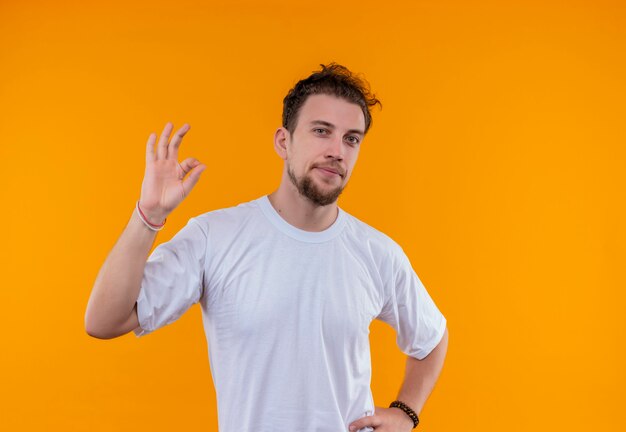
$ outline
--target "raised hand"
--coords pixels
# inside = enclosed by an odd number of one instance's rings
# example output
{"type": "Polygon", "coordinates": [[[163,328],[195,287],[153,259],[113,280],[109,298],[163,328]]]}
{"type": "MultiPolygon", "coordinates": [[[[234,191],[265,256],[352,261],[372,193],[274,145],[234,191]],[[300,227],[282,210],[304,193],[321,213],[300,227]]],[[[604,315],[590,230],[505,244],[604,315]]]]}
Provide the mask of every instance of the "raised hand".
{"type": "Polygon", "coordinates": [[[139,203],[141,209],[151,223],[160,225],[165,219],[182,201],[191,191],[199,179],[200,174],[207,167],[191,156],[180,163],[178,163],[178,149],[184,136],[191,127],[185,123],[169,140],[174,125],[168,122],[162,132],[155,152],[154,145],[156,141],[156,133],[151,133],[148,139],[146,153],[146,165],[139,203]]]}

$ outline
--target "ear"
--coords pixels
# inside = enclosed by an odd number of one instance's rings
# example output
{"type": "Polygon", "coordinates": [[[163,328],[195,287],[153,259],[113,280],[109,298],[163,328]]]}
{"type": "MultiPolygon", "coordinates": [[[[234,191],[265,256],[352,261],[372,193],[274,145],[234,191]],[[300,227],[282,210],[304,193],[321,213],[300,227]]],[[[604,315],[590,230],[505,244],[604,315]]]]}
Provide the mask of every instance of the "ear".
{"type": "Polygon", "coordinates": [[[290,138],[290,133],[285,127],[281,127],[276,130],[274,137],[274,149],[281,159],[286,160],[287,158],[287,142],[290,138]]]}

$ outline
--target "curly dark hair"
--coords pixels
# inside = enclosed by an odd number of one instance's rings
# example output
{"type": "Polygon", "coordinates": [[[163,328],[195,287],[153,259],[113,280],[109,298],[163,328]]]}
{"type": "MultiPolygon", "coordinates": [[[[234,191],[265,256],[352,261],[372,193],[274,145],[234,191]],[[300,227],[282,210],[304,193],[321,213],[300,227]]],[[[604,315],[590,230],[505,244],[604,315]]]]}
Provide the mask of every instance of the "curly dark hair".
{"type": "Polygon", "coordinates": [[[292,135],[296,127],[298,119],[299,110],[309,96],[316,94],[323,94],[335,96],[360,106],[363,112],[365,120],[365,134],[369,129],[372,123],[370,108],[378,104],[382,110],[382,103],[370,91],[370,87],[367,81],[354,74],[344,66],[332,62],[327,65],[319,64],[323,68],[300,81],[288,92],[283,101],[283,110],[282,121],[283,125],[292,135]]]}

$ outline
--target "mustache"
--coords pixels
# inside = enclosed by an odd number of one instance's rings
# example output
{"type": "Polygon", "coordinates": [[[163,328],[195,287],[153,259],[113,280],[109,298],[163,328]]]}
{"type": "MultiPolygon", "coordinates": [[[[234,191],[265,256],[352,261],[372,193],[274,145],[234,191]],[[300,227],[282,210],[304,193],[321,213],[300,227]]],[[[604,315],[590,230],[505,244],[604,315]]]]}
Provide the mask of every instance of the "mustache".
{"type": "Polygon", "coordinates": [[[319,168],[328,169],[336,172],[343,178],[346,174],[346,170],[337,162],[330,164],[316,164],[312,165],[312,168],[319,168]]]}

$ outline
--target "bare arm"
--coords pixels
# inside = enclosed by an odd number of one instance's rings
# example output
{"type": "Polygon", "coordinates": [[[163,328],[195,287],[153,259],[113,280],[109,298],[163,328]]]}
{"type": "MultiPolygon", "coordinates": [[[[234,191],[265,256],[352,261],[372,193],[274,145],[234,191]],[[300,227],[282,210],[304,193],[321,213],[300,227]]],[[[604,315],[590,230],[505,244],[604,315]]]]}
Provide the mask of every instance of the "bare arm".
{"type": "MultiPolygon", "coordinates": [[[[128,333],[139,326],[136,308],[136,304],[148,255],[158,233],[149,229],[141,220],[136,211],[133,212],[127,226],[106,259],[98,274],[87,305],[85,316],[85,328],[88,334],[96,338],[109,339],[128,333]]],[[[197,182],[205,166],[193,158],[189,158],[178,164],[178,148],[189,126],[185,125],[168,141],[173,128],[169,122],[162,132],[156,152],[153,150],[157,135],[151,134],[148,140],[146,154],[146,169],[141,191],[140,206],[149,221],[154,224],[161,224],[165,219],[182,201],[197,182]],[[183,180],[188,172],[189,176],[183,180]]]]}
{"type": "Polygon", "coordinates": [[[94,337],[105,339],[113,338],[127,333],[139,326],[135,303],[138,297],[145,265],[147,257],[156,237],[157,233],[147,228],[134,211],[125,229],[103,264],[96,279],[87,307],[85,317],[85,325],[87,333],[94,337]]]}
{"type": "Polygon", "coordinates": [[[447,327],[441,340],[437,346],[422,360],[418,360],[412,357],[407,356],[406,368],[404,380],[399,393],[397,399],[405,403],[418,414],[422,411],[423,407],[435,386],[443,366],[447,351],[448,341],[448,331],[447,327]]]}

